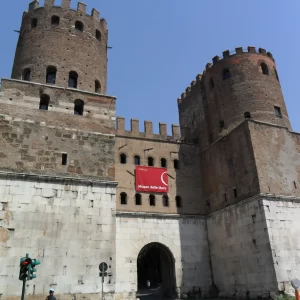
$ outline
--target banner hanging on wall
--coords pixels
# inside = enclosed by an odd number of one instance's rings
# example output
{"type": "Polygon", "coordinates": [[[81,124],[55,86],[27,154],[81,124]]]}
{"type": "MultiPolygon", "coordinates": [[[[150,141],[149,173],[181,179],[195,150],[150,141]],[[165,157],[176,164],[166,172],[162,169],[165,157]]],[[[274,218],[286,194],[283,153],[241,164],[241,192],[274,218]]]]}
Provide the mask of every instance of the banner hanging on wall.
{"type": "Polygon", "coordinates": [[[135,175],[136,187],[136,191],[145,192],[164,193],[168,193],[168,178],[167,169],[165,168],[157,168],[151,167],[137,166],[136,169],[135,175]]]}

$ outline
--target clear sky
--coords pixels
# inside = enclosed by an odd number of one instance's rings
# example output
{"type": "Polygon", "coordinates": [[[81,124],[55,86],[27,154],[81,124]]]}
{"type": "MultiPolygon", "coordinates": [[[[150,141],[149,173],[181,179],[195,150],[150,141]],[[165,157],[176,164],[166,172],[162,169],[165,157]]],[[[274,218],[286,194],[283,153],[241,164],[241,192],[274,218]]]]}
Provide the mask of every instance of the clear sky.
{"type": "MultiPolygon", "coordinates": [[[[171,124],[178,124],[177,99],[198,73],[202,73],[206,64],[216,55],[221,55],[224,50],[250,46],[262,47],[273,54],[276,60],[279,76],[293,129],[300,132],[300,120],[298,116],[300,110],[299,79],[300,62],[297,56],[300,49],[300,0],[281,1],[277,0],[254,0],[250,1],[230,0],[85,0],[89,13],[93,7],[97,8],[108,23],[109,35],[109,46],[114,48],[109,50],[108,73],[108,94],[117,96],[117,115],[127,118],[126,128],[129,128],[129,118],[140,119],[140,129],[143,130],[143,120],[153,120],[154,132],[158,132],[158,122],[167,122],[169,133],[171,124]]],[[[23,10],[27,9],[29,0],[1,1],[0,34],[0,77],[10,77],[11,70],[18,34],[13,31],[19,29],[23,10]]],[[[72,7],[76,7],[77,1],[72,0],[72,7]]],[[[61,1],[57,0],[55,4],[59,5],[61,1]]]]}

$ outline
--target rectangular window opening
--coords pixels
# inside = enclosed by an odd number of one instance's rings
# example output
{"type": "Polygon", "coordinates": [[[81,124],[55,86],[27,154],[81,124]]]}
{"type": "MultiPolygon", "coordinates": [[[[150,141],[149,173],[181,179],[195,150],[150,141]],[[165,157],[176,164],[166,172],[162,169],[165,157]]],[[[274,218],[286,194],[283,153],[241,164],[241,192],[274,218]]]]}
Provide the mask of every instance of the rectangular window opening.
{"type": "Polygon", "coordinates": [[[277,106],[274,106],[275,114],[276,116],[281,118],[282,116],[281,108],[277,106]]]}
{"type": "Polygon", "coordinates": [[[62,165],[67,165],[67,153],[62,153],[62,165]]]}
{"type": "Polygon", "coordinates": [[[233,189],[234,193],[234,197],[237,198],[237,189],[235,188],[233,189]]]}

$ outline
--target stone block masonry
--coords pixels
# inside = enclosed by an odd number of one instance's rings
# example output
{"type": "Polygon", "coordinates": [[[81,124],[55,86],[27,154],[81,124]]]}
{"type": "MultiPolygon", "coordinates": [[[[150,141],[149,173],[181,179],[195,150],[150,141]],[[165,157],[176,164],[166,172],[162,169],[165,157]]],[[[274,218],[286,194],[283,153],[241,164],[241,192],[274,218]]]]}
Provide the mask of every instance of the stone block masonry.
{"type": "Polygon", "coordinates": [[[71,299],[72,295],[77,293],[88,294],[85,299],[93,299],[101,290],[101,284],[98,267],[100,262],[106,261],[110,267],[109,271],[113,273],[111,280],[105,279],[104,289],[107,294],[113,293],[115,281],[115,215],[116,211],[115,196],[116,182],[89,181],[52,177],[6,173],[0,173],[0,292],[2,298],[19,299],[21,291],[21,283],[18,279],[20,258],[28,252],[32,258],[41,259],[41,264],[37,268],[37,278],[27,283],[27,299],[34,297],[45,297],[50,287],[54,288],[57,295],[64,294],[63,299],[71,299]]]}

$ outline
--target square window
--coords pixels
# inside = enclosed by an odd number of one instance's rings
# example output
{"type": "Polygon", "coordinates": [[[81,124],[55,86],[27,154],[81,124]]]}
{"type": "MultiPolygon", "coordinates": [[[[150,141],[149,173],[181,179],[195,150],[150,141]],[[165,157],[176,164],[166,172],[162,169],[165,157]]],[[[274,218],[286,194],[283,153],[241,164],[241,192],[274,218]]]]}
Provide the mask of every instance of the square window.
{"type": "Polygon", "coordinates": [[[275,114],[276,116],[281,118],[282,116],[281,108],[277,106],[274,106],[275,114]]]}

